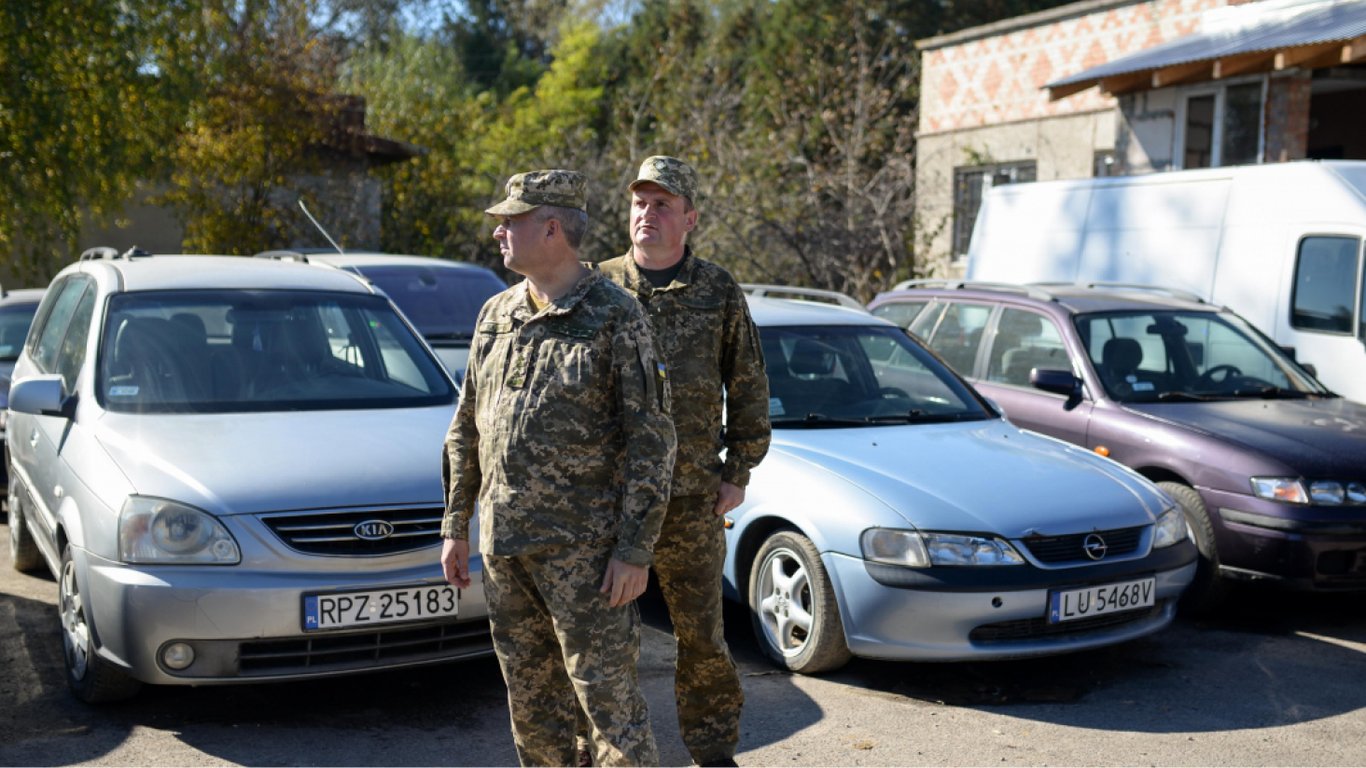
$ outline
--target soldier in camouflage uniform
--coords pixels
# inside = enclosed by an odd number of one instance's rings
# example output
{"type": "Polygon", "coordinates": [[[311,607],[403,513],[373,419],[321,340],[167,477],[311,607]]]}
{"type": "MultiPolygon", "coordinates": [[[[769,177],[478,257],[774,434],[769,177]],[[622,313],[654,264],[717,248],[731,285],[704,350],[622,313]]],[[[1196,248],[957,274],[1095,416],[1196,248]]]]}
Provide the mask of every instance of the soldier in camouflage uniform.
{"type": "Polygon", "coordinates": [[[633,296],[579,262],[576,251],[587,224],[583,176],[565,170],[514,175],[507,184],[507,199],[486,211],[500,221],[494,233],[508,268],[528,278],[487,301],[478,318],[460,402],[446,439],[443,467],[446,496],[442,566],[448,582],[469,587],[469,525],[477,503],[485,588],[495,651],[507,683],[514,741],[522,764],[565,765],[575,760],[575,712],[580,706],[590,718],[595,760],[601,765],[658,764],[658,754],[637,677],[639,615],[634,600],[645,588],[653,549],[665,512],[675,450],[664,369],[657,361],[646,316],[633,296]]]}
{"type": "Polygon", "coordinates": [[[632,193],[630,221],[631,253],[599,264],[600,271],[636,295],[649,315],[661,355],[668,367],[678,448],[668,511],[656,549],[655,570],[677,637],[676,700],[682,738],[698,765],[734,765],[744,693],[723,635],[721,584],[725,547],[723,515],[742,503],[751,470],[765,456],[770,440],[768,385],[759,337],[740,286],[724,268],[695,257],[685,240],[696,224],[697,175],[689,165],[673,157],[647,157],[629,188],[632,193]]]}

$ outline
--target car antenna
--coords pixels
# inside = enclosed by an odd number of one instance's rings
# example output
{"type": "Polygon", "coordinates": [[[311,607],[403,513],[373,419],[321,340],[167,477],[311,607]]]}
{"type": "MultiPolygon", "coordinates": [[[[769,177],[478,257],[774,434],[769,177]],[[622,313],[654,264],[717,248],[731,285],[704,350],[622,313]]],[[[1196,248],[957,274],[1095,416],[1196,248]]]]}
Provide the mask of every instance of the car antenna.
{"type": "Polygon", "coordinates": [[[304,214],[328,242],[337,250],[338,254],[344,254],[342,247],[335,241],[308,210],[302,198],[297,201],[300,208],[304,214]]]}

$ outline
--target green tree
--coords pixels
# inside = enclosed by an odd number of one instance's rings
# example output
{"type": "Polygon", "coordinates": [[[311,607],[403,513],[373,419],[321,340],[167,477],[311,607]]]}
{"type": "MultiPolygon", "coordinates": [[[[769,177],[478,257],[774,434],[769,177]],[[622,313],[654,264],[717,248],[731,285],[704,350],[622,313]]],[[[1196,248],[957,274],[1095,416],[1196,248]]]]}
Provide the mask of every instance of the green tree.
{"type": "Polygon", "coordinates": [[[177,3],[148,0],[134,11],[125,4],[94,0],[8,0],[0,5],[0,253],[0,279],[12,284],[42,285],[75,255],[83,211],[98,220],[116,211],[148,168],[157,165],[159,148],[167,141],[176,114],[171,81],[156,77],[157,51],[173,49],[177,3]]]}

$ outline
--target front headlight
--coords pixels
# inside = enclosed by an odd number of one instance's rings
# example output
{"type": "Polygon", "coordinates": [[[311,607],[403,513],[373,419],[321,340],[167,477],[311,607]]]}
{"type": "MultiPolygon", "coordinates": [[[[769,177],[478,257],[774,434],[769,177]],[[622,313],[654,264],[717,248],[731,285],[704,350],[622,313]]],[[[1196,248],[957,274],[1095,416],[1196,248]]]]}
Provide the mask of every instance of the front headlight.
{"type": "Polygon", "coordinates": [[[1024,564],[1024,559],[1003,539],[957,534],[874,528],[862,532],[860,543],[864,558],[871,561],[917,568],[936,566],[991,566],[1024,564]]]}
{"type": "Polygon", "coordinates": [[[210,514],[177,502],[150,497],[131,496],[125,503],[120,513],[119,528],[120,557],[123,562],[133,564],[206,564],[229,565],[240,562],[240,551],[237,544],[225,527],[210,514]]]}
{"type": "Polygon", "coordinates": [[[1153,549],[1160,549],[1174,545],[1186,539],[1187,535],[1187,523],[1184,515],[1179,507],[1173,507],[1160,514],[1154,525],[1154,532],[1153,549]]]}
{"type": "Polygon", "coordinates": [[[1254,493],[1259,497],[1275,501],[1298,504],[1314,504],[1332,506],[1366,504],[1366,485],[1360,482],[1342,482],[1327,480],[1317,480],[1307,485],[1297,478],[1282,478],[1252,477],[1251,481],[1254,493]]]}

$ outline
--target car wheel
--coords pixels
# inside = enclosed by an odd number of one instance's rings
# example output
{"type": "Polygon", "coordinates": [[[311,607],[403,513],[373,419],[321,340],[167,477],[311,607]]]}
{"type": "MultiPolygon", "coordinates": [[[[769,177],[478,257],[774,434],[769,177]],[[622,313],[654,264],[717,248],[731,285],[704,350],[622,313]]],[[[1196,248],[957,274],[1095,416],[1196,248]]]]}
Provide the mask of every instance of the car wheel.
{"type": "Polygon", "coordinates": [[[19,572],[33,572],[43,565],[42,557],[33,539],[15,488],[10,488],[8,492],[9,520],[9,549],[12,565],[19,572]]]}
{"type": "Polygon", "coordinates": [[[102,703],[129,698],[140,689],[141,684],[98,655],[95,648],[94,627],[85,606],[71,553],[70,544],[63,548],[59,586],[59,605],[63,634],[64,657],[68,686],[78,698],[87,703],[102,703]]]}
{"type": "Polygon", "coordinates": [[[1202,499],[1196,491],[1187,485],[1174,482],[1162,482],[1157,485],[1172,497],[1182,509],[1199,553],[1196,576],[1181,597],[1180,606],[1187,613],[1197,615],[1208,613],[1225,599],[1229,584],[1219,574],[1219,557],[1212,523],[1202,499]]]}
{"type": "Polygon", "coordinates": [[[812,674],[840,668],[852,657],[847,647],[835,595],[816,548],[807,538],[793,531],[777,531],[766,540],[756,556],[749,580],[749,601],[756,637],[767,655],[780,665],[794,672],[812,674]]]}

